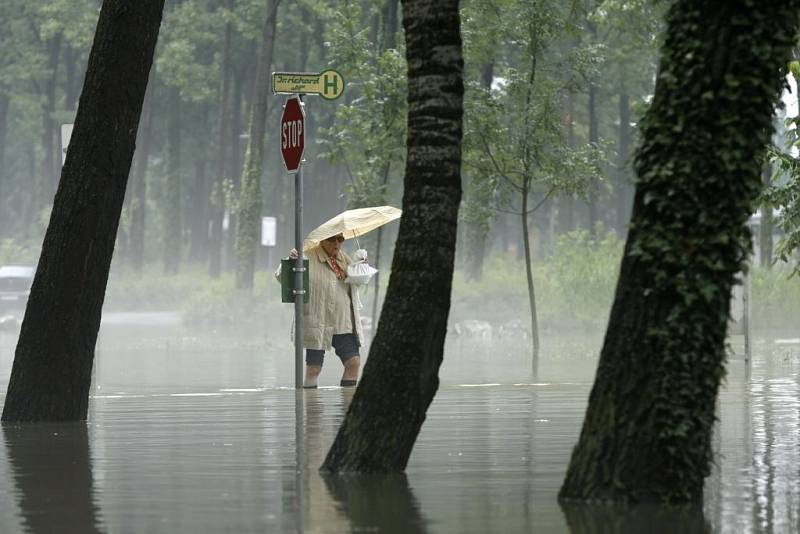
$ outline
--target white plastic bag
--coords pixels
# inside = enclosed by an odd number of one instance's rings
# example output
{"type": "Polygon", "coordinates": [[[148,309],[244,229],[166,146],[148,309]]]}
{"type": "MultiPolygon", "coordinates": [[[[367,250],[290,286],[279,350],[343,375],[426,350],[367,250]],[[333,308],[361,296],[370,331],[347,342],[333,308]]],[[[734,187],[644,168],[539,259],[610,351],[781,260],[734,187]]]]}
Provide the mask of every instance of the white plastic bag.
{"type": "Polygon", "coordinates": [[[359,249],[355,251],[354,256],[355,262],[347,266],[347,277],[344,282],[355,285],[365,285],[369,283],[372,277],[379,271],[366,262],[367,254],[364,249],[359,249]]]}

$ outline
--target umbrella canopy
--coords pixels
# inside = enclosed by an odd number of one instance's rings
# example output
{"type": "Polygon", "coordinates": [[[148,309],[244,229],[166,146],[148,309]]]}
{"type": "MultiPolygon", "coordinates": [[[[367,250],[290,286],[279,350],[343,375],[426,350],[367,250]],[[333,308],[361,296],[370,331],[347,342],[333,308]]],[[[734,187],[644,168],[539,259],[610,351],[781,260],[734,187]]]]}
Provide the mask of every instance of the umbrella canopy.
{"type": "Polygon", "coordinates": [[[321,241],[341,233],[345,239],[349,239],[361,236],[401,216],[401,210],[390,206],[379,206],[375,207],[362,208],[345,211],[327,221],[311,232],[304,241],[303,250],[307,251],[319,245],[321,241]]]}

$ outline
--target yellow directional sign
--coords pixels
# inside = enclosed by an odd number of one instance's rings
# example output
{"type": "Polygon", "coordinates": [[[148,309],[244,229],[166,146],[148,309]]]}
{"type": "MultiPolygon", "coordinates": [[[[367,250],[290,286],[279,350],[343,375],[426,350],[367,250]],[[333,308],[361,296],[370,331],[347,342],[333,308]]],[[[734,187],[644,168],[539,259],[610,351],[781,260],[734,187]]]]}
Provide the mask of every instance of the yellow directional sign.
{"type": "Polygon", "coordinates": [[[286,93],[295,94],[316,94],[330,100],[338,98],[343,93],[345,84],[343,77],[335,70],[329,69],[318,74],[312,73],[272,72],[272,90],[274,94],[286,93]]]}

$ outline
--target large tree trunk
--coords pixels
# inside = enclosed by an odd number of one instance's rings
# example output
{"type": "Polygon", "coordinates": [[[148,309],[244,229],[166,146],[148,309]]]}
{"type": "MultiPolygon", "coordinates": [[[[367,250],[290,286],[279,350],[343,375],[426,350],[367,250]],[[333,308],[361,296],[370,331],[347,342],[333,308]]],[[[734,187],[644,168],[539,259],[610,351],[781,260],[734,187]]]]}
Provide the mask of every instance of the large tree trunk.
{"type": "Polygon", "coordinates": [[[715,402],[725,363],[725,341],[732,286],[749,253],[750,234],[746,224],[759,189],[762,153],[772,131],[772,115],[794,39],[800,1],[755,3],[744,0],[678,1],[670,9],[653,103],[642,123],[643,142],[637,153],[635,167],[638,177],[632,219],[606,336],[581,435],[572,456],[560,498],[588,500],[700,502],[711,459],[710,439],[715,418],[715,402]]]}
{"type": "Polygon", "coordinates": [[[163,257],[164,273],[173,275],[178,273],[182,247],[182,223],[181,210],[182,206],[181,163],[181,130],[180,126],[181,108],[180,94],[178,88],[169,88],[169,110],[167,118],[167,172],[165,178],[164,197],[162,206],[163,214],[163,257]]]}
{"type": "MultiPolygon", "coordinates": [[[[261,177],[263,166],[265,123],[268,110],[268,93],[264,90],[257,90],[250,118],[249,135],[244,167],[242,175],[238,223],[236,231],[236,288],[241,289],[251,289],[253,285],[256,253],[259,242],[259,235],[261,211],[263,203],[261,187],[261,177]]],[[[256,88],[266,87],[270,68],[272,64],[276,29],[276,19],[279,0],[268,0],[262,38],[263,42],[257,69],[256,88]]]]}
{"type": "MultiPolygon", "coordinates": [[[[230,51],[231,45],[232,24],[230,20],[226,22],[222,54],[222,84],[219,101],[217,161],[216,174],[209,197],[210,228],[209,243],[209,275],[213,278],[219,278],[222,268],[223,224],[225,207],[224,188],[227,141],[230,135],[228,130],[229,108],[229,92],[231,65],[230,51]]],[[[233,0],[227,0],[226,9],[233,10],[233,0]]]]}
{"type": "Polygon", "coordinates": [[[64,166],[21,330],[2,417],[3,421],[83,420],[87,417],[88,397],[95,346],[110,264],[143,101],[163,8],[163,0],[103,0],[67,160],[64,166]]]}
{"type": "Polygon", "coordinates": [[[463,67],[458,0],[405,0],[403,4],[403,23],[406,33],[409,84],[407,154],[403,210],[385,303],[361,382],[322,468],[332,472],[395,472],[404,470],[428,408],[438,388],[438,371],[442,361],[450,302],[458,211],[461,195],[461,154],[463,99],[463,67]]]}

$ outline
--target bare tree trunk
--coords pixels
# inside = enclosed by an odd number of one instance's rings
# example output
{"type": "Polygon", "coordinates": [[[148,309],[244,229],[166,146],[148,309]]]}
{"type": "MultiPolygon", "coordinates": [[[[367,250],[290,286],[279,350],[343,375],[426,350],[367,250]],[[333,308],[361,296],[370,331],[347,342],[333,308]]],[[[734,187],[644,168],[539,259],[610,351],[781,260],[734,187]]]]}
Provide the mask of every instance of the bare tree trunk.
{"type": "Polygon", "coordinates": [[[533,378],[538,377],[539,352],[540,347],[539,342],[538,322],[536,305],[535,292],[532,269],[532,258],[528,225],[528,190],[529,178],[525,177],[522,194],[522,210],[521,217],[525,264],[526,266],[526,276],[529,301],[531,325],[532,359],[531,369],[533,378]]]}
{"type": "Polygon", "coordinates": [[[3,205],[7,198],[7,194],[5,190],[6,173],[5,158],[6,153],[5,149],[7,133],[10,98],[7,94],[0,92],[0,238],[4,237],[7,228],[5,215],[6,211],[3,205]]]}
{"type": "Polygon", "coordinates": [[[163,10],[163,0],[103,0],[71,142],[71,148],[63,171],[22,325],[2,416],[3,422],[86,420],[95,345],[122,204],[134,149],[136,133],[163,10]]]}
{"type": "Polygon", "coordinates": [[[395,472],[404,470],[428,408],[438,388],[438,371],[442,361],[450,301],[459,203],[461,199],[461,155],[463,100],[463,67],[458,0],[405,0],[403,4],[403,24],[406,32],[409,86],[407,153],[403,210],[385,303],[361,382],[322,468],[332,472],[395,472]]]}
{"type": "MultiPolygon", "coordinates": [[[[241,184],[241,192],[239,200],[239,213],[236,238],[236,255],[237,259],[236,284],[237,289],[253,289],[256,252],[259,241],[258,236],[262,205],[261,175],[263,170],[263,162],[265,123],[268,111],[268,91],[256,90],[255,101],[251,111],[248,142],[241,184]]],[[[263,29],[262,48],[259,57],[256,80],[256,88],[266,87],[270,67],[273,61],[274,47],[279,0],[267,0],[266,17],[263,29]]]]}
{"type": "Polygon", "coordinates": [[[153,117],[153,112],[155,105],[155,100],[151,94],[155,89],[151,87],[148,92],[141,119],[141,127],[136,155],[136,164],[133,179],[133,196],[131,200],[130,253],[130,261],[135,272],[140,273],[144,263],[144,251],[147,191],[147,169],[151,144],[153,117]]]}
{"type": "Polygon", "coordinates": [[[181,146],[181,130],[180,126],[181,106],[180,94],[178,88],[169,88],[169,109],[167,119],[167,172],[165,178],[165,192],[162,206],[163,212],[163,255],[164,273],[173,275],[178,273],[182,247],[182,221],[181,146]]]}
{"type": "MultiPolygon", "coordinates": [[[[224,186],[226,167],[227,141],[229,137],[228,122],[230,114],[229,109],[229,92],[231,65],[231,46],[232,24],[229,20],[225,27],[222,55],[222,86],[220,92],[218,122],[218,145],[216,173],[209,197],[210,228],[209,245],[209,275],[213,278],[217,278],[221,275],[222,265],[223,239],[223,223],[225,208],[224,186]]],[[[226,0],[226,10],[233,10],[233,0],[226,0]]]]}
{"type": "Polygon", "coordinates": [[[45,86],[42,133],[42,147],[43,151],[42,176],[45,185],[43,189],[44,195],[43,200],[45,204],[51,204],[52,196],[57,187],[60,174],[59,167],[61,159],[55,156],[60,153],[60,147],[58,141],[58,134],[60,130],[56,127],[54,115],[56,104],[56,83],[62,36],[59,32],[47,40],[49,77],[45,86]]]}
{"type": "MultiPolygon", "coordinates": [[[[762,214],[760,228],[759,242],[760,248],[760,263],[763,268],[771,268],[773,259],[773,240],[774,220],[771,206],[762,206],[761,210],[762,214]]],[[[772,186],[772,163],[766,162],[763,167],[762,176],[763,187],[767,188],[772,186]]]]}
{"type": "Polygon", "coordinates": [[[630,218],[630,213],[632,202],[632,185],[630,181],[630,151],[632,146],[630,99],[627,92],[624,88],[619,95],[619,122],[620,120],[618,143],[617,178],[616,190],[617,210],[616,225],[617,235],[624,239],[626,233],[626,225],[630,218]]]}

